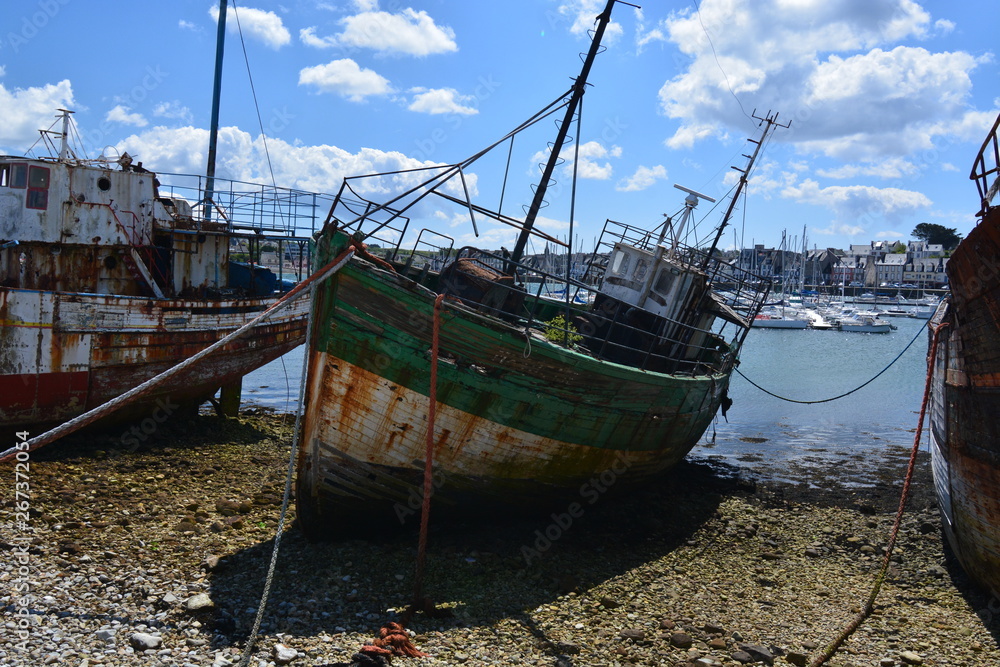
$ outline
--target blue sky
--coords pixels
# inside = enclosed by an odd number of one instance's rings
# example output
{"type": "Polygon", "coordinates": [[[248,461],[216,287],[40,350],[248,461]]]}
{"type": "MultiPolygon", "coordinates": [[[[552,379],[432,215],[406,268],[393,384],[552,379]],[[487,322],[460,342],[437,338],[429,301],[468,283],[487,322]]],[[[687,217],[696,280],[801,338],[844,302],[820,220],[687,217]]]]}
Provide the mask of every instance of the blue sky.
{"type": "MultiPolygon", "coordinates": [[[[975,222],[976,191],[968,176],[973,158],[1000,108],[995,31],[1000,15],[996,2],[929,3],[912,0],[659,0],[638,9],[619,3],[585,97],[576,224],[578,242],[589,248],[606,218],[647,226],[678,210],[683,200],[675,182],[716,197],[729,189],[757,128],[748,114],[777,111],[792,127],[776,131],[757,166],[748,200],[723,244],[780,243],[782,231],[821,247],[907,238],[919,222],[942,224],[966,234],[975,222]]],[[[261,136],[262,124],[277,185],[334,192],[345,175],[458,161],[492,141],[568,89],[602,0],[508,0],[504,2],[441,0],[361,0],[338,2],[247,0],[236,4],[259,106],[259,124],[231,2],[221,112],[219,176],[270,182],[261,136]]],[[[218,6],[209,0],[157,2],[42,0],[7,7],[0,33],[0,151],[22,155],[61,107],[72,108],[90,158],[110,145],[134,155],[152,170],[200,174],[205,169],[218,6]]],[[[544,131],[516,145],[503,211],[515,215],[530,198],[529,182],[553,132],[547,122],[544,131]]],[[[569,177],[563,172],[539,223],[551,234],[567,234],[569,177]]],[[[476,240],[470,226],[445,218],[459,242],[492,248],[513,243],[509,230],[485,226],[476,240]]],[[[496,207],[500,175],[484,166],[469,177],[480,204],[496,207]]],[[[708,237],[712,214],[697,229],[698,238],[708,237]]]]}

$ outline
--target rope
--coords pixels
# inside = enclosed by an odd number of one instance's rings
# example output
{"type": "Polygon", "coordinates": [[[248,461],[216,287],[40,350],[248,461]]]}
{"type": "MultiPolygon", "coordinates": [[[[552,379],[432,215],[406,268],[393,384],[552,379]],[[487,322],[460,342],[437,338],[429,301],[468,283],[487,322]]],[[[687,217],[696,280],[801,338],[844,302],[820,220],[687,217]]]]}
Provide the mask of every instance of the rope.
{"type": "MultiPolygon", "coordinates": [[[[304,410],[305,392],[310,357],[307,350],[303,357],[299,391],[299,402],[296,413],[293,437],[286,473],[284,493],[270,561],[262,595],[248,640],[238,667],[246,667],[250,660],[270,593],[277,561],[278,554],[290,500],[293,475],[296,465],[302,415],[304,410]]],[[[308,339],[313,329],[314,310],[310,308],[307,320],[306,335],[308,339]]],[[[313,284],[309,290],[310,296],[317,285],[313,284]]]]}
{"type": "MultiPolygon", "coordinates": [[[[348,248],[332,261],[300,283],[259,315],[236,330],[177,365],[153,377],[119,396],[28,441],[28,452],[33,451],[49,444],[115,411],[139,398],[175,375],[197,363],[219,348],[243,336],[262,321],[284,308],[301,296],[306,289],[314,284],[319,284],[338,271],[354,254],[354,249],[348,248]]],[[[0,463],[5,462],[15,456],[18,450],[15,446],[0,453],[0,463]]]]}
{"type": "Polygon", "coordinates": [[[440,310],[446,295],[440,293],[434,301],[431,355],[428,421],[426,439],[425,462],[422,505],[414,588],[414,606],[423,606],[423,579],[424,575],[432,483],[434,443],[434,428],[436,412],[436,394],[440,325],[440,310]]]}
{"type": "Polygon", "coordinates": [[[896,542],[911,484],[923,429],[923,424],[930,393],[938,346],[940,333],[949,323],[941,323],[934,329],[929,358],[923,398],[919,415],[918,422],[904,483],[894,524],[891,530],[882,565],[871,592],[862,611],[847,625],[840,635],[825,649],[823,653],[811,662],[809,667],[819,667],[828,661],[840,647],[872,613],[875,601],[885,579],[896,542]]]}
{"type": "Polygon", "coordinates": [[[895,358],[884,368],[871,378],[855,388],[834,397],[817,400],[798,400],[785,397],[772,392],[762,387],[747,377],[737,368],[733,368],[740,376],[756,388],[773,397],[787,402],[799,404],[819,404],[838,400],[854,393],[865,387],[886,372],[901,358],[923,332],[923,328],[920,327],[913,338],[895,358]]]}

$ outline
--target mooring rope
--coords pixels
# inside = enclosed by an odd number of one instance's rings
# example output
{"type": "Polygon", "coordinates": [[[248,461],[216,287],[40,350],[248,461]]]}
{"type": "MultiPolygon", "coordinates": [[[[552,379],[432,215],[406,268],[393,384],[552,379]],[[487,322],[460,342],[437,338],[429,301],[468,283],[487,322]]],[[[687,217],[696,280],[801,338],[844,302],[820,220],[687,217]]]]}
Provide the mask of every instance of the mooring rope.
{"type": "MultiPolygon", "coordinates": [[[[261,598],[250,634],[238,667],[247,667],[251,658],[272,586],[280,545],[290,501],[293,475],[296,465],[301,423],[303,413],[310,356],[307,349],[303,357],[297,407],[291,448],[286,473],[284,492],[270,561],[261,598]]],[[[314,312],[310,307],[307,319],[306,333],[307,341],[312,332],[314,312]]],[[[310,297],[317,285],[313,284],[309,290],[310,297]]]]}
{"type": "MultiPolygon", "coordinates": [[[[261,322],[287,306],[300,297],[308,287],[322,282],[341,269],[354,256],[354,248],[348,248],[325,266],[297,285],[259,315],[229,334],[175,366],[149,379],[130,390],[105,403],[29,440],[27,452],[34,451],[102,418],[144,395],[173,376],[199,362],[214,351],[235,340],[242,337],[261,322]]],[[[0,463],[5,462],[16,455],[18,450],[15,446],[0,453],[0,463]]]]}
{"type": "Polygon", "coordinates": [[[786,397],[779,395],[768,390],[756,383],[741,372],[738,368],[734,368],[735,372],[757,389],[777,399],[792,403],[801,404],[819,404],[838,400],[854,393],[865,387],[886,372],[901,358],[923,332],[923,327],[919,327],[916,334],[901,352],[885,367],[872,377],[860,385],[848,391],[836,396],[828,398],[816,400],[799,400],[786,397]]]}
{"type": "Polygon", "coordinates": [[[897,539],[915,468],[916,459],[920,444],[936,359],[940,333],[949,323],[940,323],[934,330],[930,350],[924,392],[916,431],[896,517],[890,533],[881,568],[877,576],[873,587],[864,607],[835,640],[815,659],[811,662],[809,667],[819,667],[828,661],[842,644],[850,637],[871,614],[874,608],[874,604],[886,576],[897,539]]]}
{"type": "Polygon", "coordinates": [[[423,580],[426,556],[427,539],[431,496],[433,491],[432,483],[433,479],[434,430],[436,413],[437,376],[440,332],[440,314],[445,295],[440,293],[434,301],[432,335],[428,416],[426,440],[421,519],[415,575],[413,601],[415,607],[423,604],[423,580]]]}

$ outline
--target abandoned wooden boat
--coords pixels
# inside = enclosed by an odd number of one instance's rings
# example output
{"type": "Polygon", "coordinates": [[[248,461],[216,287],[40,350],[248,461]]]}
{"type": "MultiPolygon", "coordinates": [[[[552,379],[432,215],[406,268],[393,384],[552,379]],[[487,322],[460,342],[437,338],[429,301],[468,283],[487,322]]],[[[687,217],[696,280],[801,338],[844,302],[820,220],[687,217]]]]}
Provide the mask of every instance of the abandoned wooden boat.
{"type": "MultiPolygon", "coordinates": [[[[776,126],[776,117],[761,118],[763,131],[710,247],[689,247],[679,240],[701,195],[688,189],[682,213],[651,230],[608,220],[582,278],[555,275],[523,260],[529,235],[570,252],[573,246],[540,232],[533,224],[572,123],[613,4],[611,0],[599,18],[581,75],[558,103],[565,115],[523,221],[460,198],[467,169],[483,155],[554,111],[551,106],[467,161],[434,169],[429,179],[384,204],[361,198],[354,178],[345,179],[318,240],[317,265],[324,264],[352,245],[358,253],[313,295],[304,414],[300,431],[296,494],[299,520],[308,534],[317,538],[361,526],[381,530],[419,516],[423,493],[431,390],[436,389],[432,454],[434,513],[483,513],[491,509],[583,507],[610,489],[621,490],[651,479],[680,461],[698,441],[721,407],[728,407],[727,388],[746,334],[765,299],[769,283],[727,262],[715,248],[767,133],[776,126]],[[511,225],[518,233],[513,252],[454,247],[445,230],[412,229],[410,216],[426,212],[428,200],[448,219],[453,205],[475,226],[483,218],[511,225]],[[381,257],[365,250],[361,241],[378,244],[381,257]],[[439,332],[438,357],[433,356],[435,329],[439,332]],[[437,383],[431,388],[431,368],[436,365],[437,383]],[[585,290],[592,298],[572,298],[585,290]]],[[[400,173],[369,176],[385,183],[400,173]]]]}
{"type": "Polygon", "coordinates": [[[947,538],[967,574],[985,588],[1000,597],[1000,207],[994,203],[1000,183],[1000,119],[999,115],[973,166],[971,178],[976,182],[980,198],[979,223],[954,251],[946,267],[952,295],[939,306],[929,325],[933,329],[943,323],[933,374],[929,414],[932,463],[937,496],[947,538]]]}
{"type": "MultiPolygon", "coordinates": [[[[72,148],[70,112],[61,111],[61,130],[45,133],[52,157],[0,156],[0,425],[59,423],[102,404],[194,354],[250,320],[278,299],[283,276],[253,264],[233,262],[239,249],[254,259],[266,242],[274,243],[281,255],[304,248],[321,202],[311,193],[215,179],[211,194],[203,177],[156,174],[131,161],[129,154],[92,160],[78,158],[72,148]]],[[[158,407],[161,414],[200,401],[304,341],[306,304],[299,302],[195,369],[160,387],[134,409],[140,415],[158,407]]]]}

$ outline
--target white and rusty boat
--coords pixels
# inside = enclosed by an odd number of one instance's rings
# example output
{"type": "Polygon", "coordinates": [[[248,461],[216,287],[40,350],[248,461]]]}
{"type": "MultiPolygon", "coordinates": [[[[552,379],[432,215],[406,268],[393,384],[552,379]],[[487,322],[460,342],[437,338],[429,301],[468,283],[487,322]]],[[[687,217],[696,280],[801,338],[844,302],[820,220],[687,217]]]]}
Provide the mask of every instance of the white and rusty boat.
{"type": "Polygon", "coordinates": [[[1000,181],[1000,119],[999,115],[974,164],[971,177],[977,184],[980,200],[979,223],[954,251],[946,267],[952,295],[939,306],[929,325],[932,330],[943,324],[931,381],[930,414],[930,439],[934,479],[945,532],[956,555],[966,572],[983,587],[1000,597],[1000,208],[995,202],[1000,181]]]}
{"type": "MultiPolygon", "coordinates": [[[[207,193],[205,177],[159,175],[131,162],[129,154],[92,160],[78,158],[70,146],[70,112],[62,111],[55,141],[50,141],[51,158],[0,157],[0,425],[59,423],[102,404],[185,359],[243,325],[274,302],[293,273],[279,274],[252,264],[230,261],[238,248],[255,257],[266,242],[274,243],[281,255],[307,247],[307,236],[321,200],[311,193],[215,179],[211,194],[207,193]]],[[[156,389],[145,404],[167,398],[174,407],[200,403],[223,387],[237,387],[242,376],[304,341],[306,303],[298,303],[195,368],[156,389]]]]}

